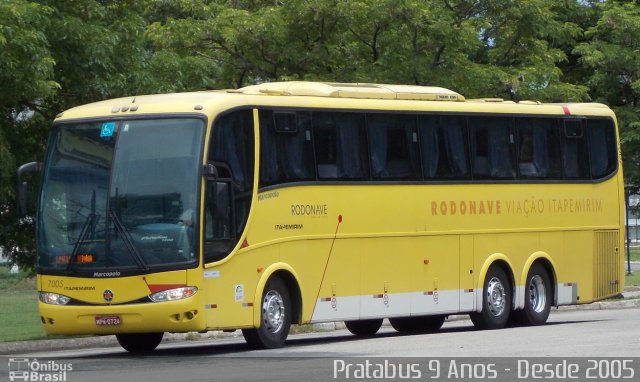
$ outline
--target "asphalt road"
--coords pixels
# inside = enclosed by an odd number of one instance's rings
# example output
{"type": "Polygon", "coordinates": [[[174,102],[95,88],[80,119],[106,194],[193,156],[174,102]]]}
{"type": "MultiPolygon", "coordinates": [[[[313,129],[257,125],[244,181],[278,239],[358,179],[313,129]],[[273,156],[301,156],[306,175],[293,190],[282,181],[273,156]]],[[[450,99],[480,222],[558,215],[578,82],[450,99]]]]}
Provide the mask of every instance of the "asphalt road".
{"type": "MultiPolygon", "coordinates": [[[[152,354],[139,356],[129,354],[119,348],[112,347],[11,355],[12,359],[25,358],[55,369],[67,364],[72,367],[64,375],[65,381],[184,381],[331,381],[342,362],[364,362],[365,358],[350,357],[374,357],[375,362],[399,363],[412,361],[423,362],[421,367],[426,368],[429,360],[435,357],[484,357],[473,361],[483,364],[506,356],[525,359],[529,357],[561,357],[551,359],[561,363],[571,357],[610,357],[614,360],[640,356],[640,308],[608,310],[553,311],[547,325],[539,327],[520,327],[491,331],[475,331],[469,320],[458,320],[447,322],[441,331],[435,334],[407,335],[398,334],[389,327],[385,327],[373,338],[359,339],[342,330],[328,332],[292,335],[283,349],[253,351],[248,349],[241,337],[216,340],[164,343],[152,354]]],[[[6,380],[8,363],[0,359],[0,381],[6,380]]],[[[632,360],[636,378],[640,376],[640,358],[632,360]]],[[[514,380],[512,375],[504,380],[514,380]]],[[[337,377],[346,377],[338,372],[337,377]]],[[[351,375],[349,380],[358,379],[351,375]]]]}

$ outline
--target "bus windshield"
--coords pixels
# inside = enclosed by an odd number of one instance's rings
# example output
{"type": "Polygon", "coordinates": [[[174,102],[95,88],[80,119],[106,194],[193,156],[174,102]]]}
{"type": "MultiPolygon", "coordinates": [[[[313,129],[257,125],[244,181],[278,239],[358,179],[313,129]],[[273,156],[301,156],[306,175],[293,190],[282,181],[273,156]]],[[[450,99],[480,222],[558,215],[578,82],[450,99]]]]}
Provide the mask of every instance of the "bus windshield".
{"type": "Polygon", "coordinates": [[[200,155],[204,125],[202,120],[190,118],[106,121],[54,125],[46,159],[41,197],[38,214],[38,266],[41,271],[65,272],[98,275],[121,275],[147,272],[151,268],[176,269],[194,265],[198,259],[195,243],[196,202],[200,155]]]}

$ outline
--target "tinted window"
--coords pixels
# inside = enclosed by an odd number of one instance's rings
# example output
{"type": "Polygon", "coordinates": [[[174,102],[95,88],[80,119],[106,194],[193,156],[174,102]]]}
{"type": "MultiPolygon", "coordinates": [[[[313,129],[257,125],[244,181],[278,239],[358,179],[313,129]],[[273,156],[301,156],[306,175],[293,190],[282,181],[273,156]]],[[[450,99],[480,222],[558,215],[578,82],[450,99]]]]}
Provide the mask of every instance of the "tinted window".
{"type": "Polygon", "coordinates": [[[241,192],[252,189],[253,183],[254,153],[253,114],[251,110],[244,110],[226,114],[217,120],[212,132],[209,155],[209,161],[222,165],[230,170],[231,174],[220,173],[224,177],[231,176],[241,192]]]}
{"type": "Polygon", "coordinates": [[[511,122],[511,118],[489,117],[469,117],[469,124],[471,131],[471,149],[473,165],[473,173],[474,179],[511,179],[515,178],[516,173],[514,165],[514,138],[510,126],[511,122]]]}
{"type": "Polygon", "coordinates": [[[521,179],[558,179],[562,177],[561,154],[561,139],[558,120],[547,118],[517,118],[516,120],[518,147],[517,149],[518,169],[521,179]]]}
{"type": "Polygon", "coordinates": [[[369,177],[368,170],[366,144],[364,128],[365,124],[364,114],[356,113],[315,112],[313,116],[313,135],[318,177],[322,179],[333,179],[348,180],[365,179],[369,177]]]}
{"type": "Polygon", "coordinates": [[[420,172],[418,155],[418,138],[415,129],[415,117],[407,115],[368,114],[367,123],[370,152],[371,170],[373,179],[406,180],[415,180],[420,178],[420,172]]]}
{"type": "Polygon", "coordinates": [[[225,257],[234,247],[240,238],[248,217],[251,205],[254,173],[254,152],[253,113],[250,109],[230,113],[219,118],[213,127],[208,161],[216,165],[221,182],[207,181],[205,197],[204,215],[205,227],[205,241],[204,250],[205,262],[211,262],[225,257]]]}
{"type": "Polygon", "coordinates": [[[456,116],[440,116],[424,115],[418,117],[418,126],[420,141],[423,173],[426,179],[465,179],[469,177],[466,121],[466,117],[456,116]]]}
{"type": "Polygon", "coordinates": [[[283,112],[267,110],[260,110],[261,153],[260,186],[297,181],[313,180],[315,179],[310,112],[283,112]]]}
{"type": "Polygon", "coordinates": [[[611,120],[589,120],[587,123],[587,129],[590,145],[590,152],[591,174],[594,179],[602,178],[610,174],[615,170],[617,163],[617,147],[615,139],[615,131],[614,126],[611,120]]]}
{"type": "Polygon", "coordinates": [[[564,133],[563,158],[565,178],[570,179],[590,179],[590,174],[589,163],[586,139],[584,135],[582,121],[580,120],[564,120],[564,133]]]}

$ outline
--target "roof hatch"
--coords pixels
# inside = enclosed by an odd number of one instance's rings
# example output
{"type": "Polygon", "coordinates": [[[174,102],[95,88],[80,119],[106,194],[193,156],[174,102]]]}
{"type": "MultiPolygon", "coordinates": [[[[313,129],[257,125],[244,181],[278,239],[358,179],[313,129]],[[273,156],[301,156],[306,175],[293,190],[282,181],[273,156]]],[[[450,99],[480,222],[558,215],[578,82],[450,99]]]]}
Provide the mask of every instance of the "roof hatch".
{"type": "Polygon", "coordinates": [[[329,83],[294,81],[290,82],[275,82],[249,86],[234,90],[227,90],[233,93],[290,96],[306,96],[325,97],[344,98],[377,99],[418,100],[441,101],[462,101],[466,99],[461,95],[448,89],[438,87],[403,85],[370,84],[364,83],[329,83]]]}

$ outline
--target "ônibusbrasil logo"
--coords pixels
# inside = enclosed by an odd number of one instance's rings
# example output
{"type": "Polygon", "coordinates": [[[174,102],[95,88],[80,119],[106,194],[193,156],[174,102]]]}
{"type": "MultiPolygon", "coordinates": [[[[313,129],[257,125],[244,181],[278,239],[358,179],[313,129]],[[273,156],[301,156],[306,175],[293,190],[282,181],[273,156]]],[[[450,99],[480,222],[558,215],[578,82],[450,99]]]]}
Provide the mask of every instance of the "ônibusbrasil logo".
{"type": "Polygon", "coordinates": [[[9,369],[9,381],[24,381],[63,382],[67,380],[67,373],[73,370],[72,363],[64,363],[53,360],[39,361],[37,359],[19,358],[10,358],[8,363],[9,369]]]}

